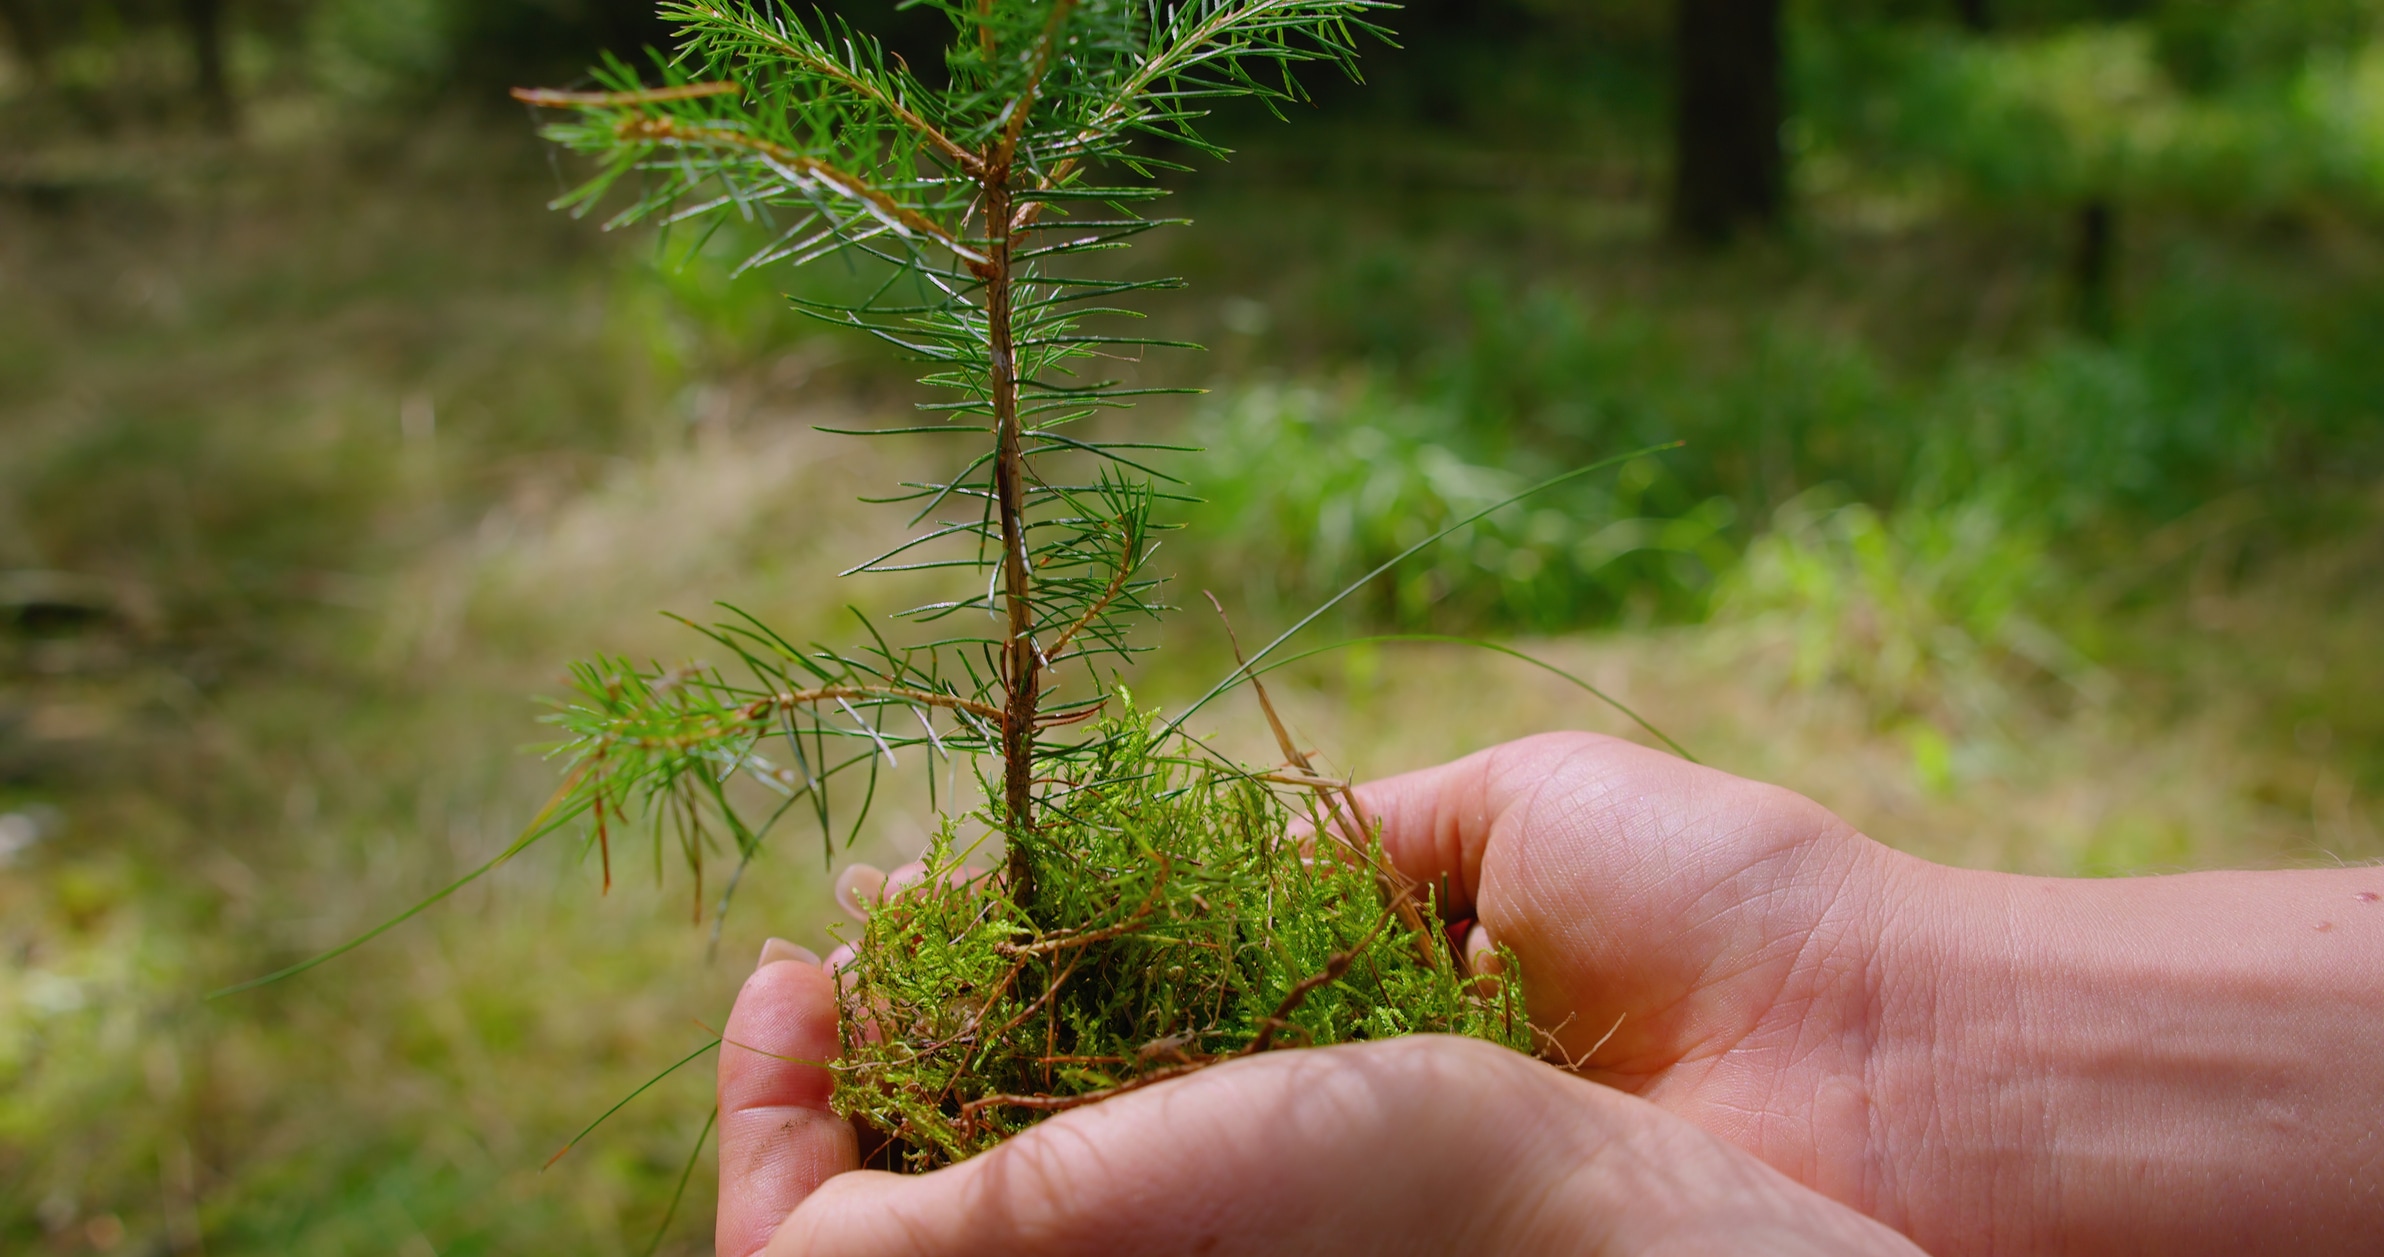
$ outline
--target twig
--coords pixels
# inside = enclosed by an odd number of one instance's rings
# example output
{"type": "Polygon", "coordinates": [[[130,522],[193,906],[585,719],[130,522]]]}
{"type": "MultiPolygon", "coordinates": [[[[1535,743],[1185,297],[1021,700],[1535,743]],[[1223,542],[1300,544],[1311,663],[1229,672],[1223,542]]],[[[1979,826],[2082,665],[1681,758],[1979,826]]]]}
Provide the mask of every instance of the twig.
{"type": "MultiPolygon", "coordinates": [[[[1428,965],[1435,961],[1431,931],[1408,899],[1417,883],[1380,859],[1359,839],[1362,823],[1352,787],[1345,781],[1336,782],[1315,772],[1311,758],[1297,746],[1256,672],[1249,672],[1249,680],[1285,759],[1309,780],[1291,782],[1314,790],[1322,803],[1316,827],[1338,841],[1342,847],[1372,868],[1382,889],[1398,910],[1404,924],[1417,935],[1422,957],[1428,965]],[[1350,832],[1338,832],[1336,823],[1345,813],[1350,832]]],[[[1223,623],[1238,664],[1247,669],[1243,653],[1226,611],[1212,591],[1203,591],[1223,623]]]]}
{"type": "Polygon", "coordinates": [[[879,87],[856,75],[829,56],[820,55],[763,27],[736,21],[716,7],[706,6],[707,15],[718,21],[734,24],[741,33],[874,101],[922,137],[932,147],[974,178],[985,173],[980,156],[947,137],[943,132],[879,87]]]}
{"type": "Polygon", "coordinates": [[[982,265],[987,260],[984,254],[965,245],[954,233],[850,173],[780,145],[720,126],[685,124],[670,118],[643,117],[624,120],[615,130],[621,138],[666,143],[715,145],[754,152],[785,171],[815,180],[864,205],[881,220],[932,239],[971,264],[982,265]]]}
{"type": "Polygon", "coordinates": [[[1017,956],[1035,955],[1070,948],[1087,946],[1133,932],[1155,911],[1161,893],[1172,872],[1172,862],[1165,853],[1156,853],[1161,869],[1143,902],[1129,918],[1113,925],[1089,931],[1055,930],[1028,944],[996,943],[993,949],[999,954],[1017,956]]]}
{"type": "Polygon", "coordinates": [[[1162,1068],[1108,1088],[1066,1096],[1009,1094],[990,1095],[964,1103],[961,1114],[964,1124],[973,1131],[974,1115],[986,1108],[1000,1106],[1048,1112],[1062,1111],[1090,1104],[1204,1069],[1215,1062],[1202,1061],[1162,1068]]]}
{"type": "Polygon", "coordinates": [[[1075,6],[1075,0],[1055,0],[1038,45],[1035,63],[1019,96],[1009,107],[1010,113],[997,144],[984,160],[990,178],[1006,181],[1015,155],[1016,146],[1039,95],[1041,86],[1057,51],[1059,31],[1075,6]]]}
{"type": "Polygon", "coordinates": [[[1410,889],[1387,906],[1374,925],[1355,947],[1335,954],[1320,972],[1302,980],[1289,991],[1273,1013],[1261,1022],[1260,1031],[1236,1056],[1248,1056],[1269,1050],[1277,1028],[1289,1027],[1288,1017],[1299,1008],[1313,992],[1343,976],[1357,957],[1366,951],[1394,915],[1394,911],[1414,888],[1411,883],[1410,889]]]}
{"type": "MultiPolygon", "coordinates": [[[[1108,700],[1104,699],[1099,702],[1074,712],[1053,716],[1039,716],[1035,728],[1043,730],[1079,723],[1096,718],[1106,710],[1108,700]]],[[[1053,782],[1074,783],[1062,778],[1037,778],[1038,783],[1053,782]]]]}
{"type": "Polygon", "coordinates": [[[1255,780],[1322,791],[1345,790],[1351,784],[1345,780],[1324,777],[1309,773],[1275,770],[1251,775],[1255,780]]]}
{"type": "Polygon", "coordinates": [[[1139,544],[1133,531],[1130,527],[1120,547],[1120,561],[1116,572],[1107,590],[1068,628],[1055,641],[1047,653],[1050,658],[1058,658],[1076,635],[1091,624],[1121,592],[1132,574],[1138,558],[1139,544]]]}
{"type": "Polygon", "coordinates": [[[743,90],[742,85],[733,81],[712,81],[666,87],[616,92],[581,92],[515,87],[509,93],[513,99],[535,106],[560,107],[608,107],[660,103],[735,94],[743,90]]]}

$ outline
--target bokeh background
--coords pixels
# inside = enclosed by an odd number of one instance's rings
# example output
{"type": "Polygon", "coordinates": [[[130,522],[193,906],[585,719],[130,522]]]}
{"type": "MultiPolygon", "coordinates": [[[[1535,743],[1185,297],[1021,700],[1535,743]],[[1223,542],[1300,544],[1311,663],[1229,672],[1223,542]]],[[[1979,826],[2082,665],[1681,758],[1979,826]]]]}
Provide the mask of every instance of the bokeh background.
{"type": "MultiPolygon", "coordinates": [[[[1194,220],[1120,264],[1194,281],[1154,309],[1160,329],[1210,346],[1138,364],[1142,379],[1210,389],[1129,421],[1208,451],[1173,464],[1203,496],[1166,544],[1182,604],[1214,589],[1246,635],[1275,629],[1403,545],[1547,472],[1674,437],[1687,445],[1492,517],[1355,598],[1315,639],[1406,630],[1514,641],[1622,696],[1710,762],[1809,792],[1882,840],[1943,861],[2068,876],[2377,859],[2384,772],[2384,2],[2351,0],[1437,0],[1391,15],[1405,46],[1369,54],[1365,88],[1317,79],[1314,104],[1216,118],[1235,160],[1170,180],[1194,220]]],[[[902,361],[794,316],[781,295],[818,278],[731,272],[739,241],[617,233],[542,208],[576,176],[502,89],[577,81],[594,55],[667,40],[640,0],[0,0],[0,1194],[0,1250],[41,1254],[709,1252],[710,1151],[695,1154],[685,1209],[662,1223],[708,1109],[708,1061],[656,1085],[550,1170],[540,1164],[589,1120],[706,1039],[767,933],[826,946],[825,866],[816,834],[783,833],[719,922],[682,869],[628,848],[609,896],[575,836],[560,837],[354,954],[277,986],[211,1002],[204,993],[353,937],[501,849],[552,788],[534,696],[561,692],[564,663],[602,650],[677,661],[701,644],[655,613],[736,601],[796,634],[841,639],[907,591],[834,578],[899,523],[854,497],[928,469],[938,451],[820,434],[813,425],[899,418],[919,396],[902,361]]],[[[1376,775],[1556,726],[1634,733],[1610,712],[1510,659],[1450,646],[1385,643],[1328,654],[1281,675],[1278,696],[1330,764],[1376,775]]],[[[1133,684],[1145,704],[1181,704],[1227,657],[1206,613],[1181,617],[1133,684]]],[[[897,860],[924,840],[923,802],[895,792],[860,834],[855,854],[897,860]]],[[[930,65],[938,31],[878,0],[839,9],[930,65]]],[[[1227,704],[1205,718],[1226,743],[1269,755],[1257,713],[1227,704]]]]}

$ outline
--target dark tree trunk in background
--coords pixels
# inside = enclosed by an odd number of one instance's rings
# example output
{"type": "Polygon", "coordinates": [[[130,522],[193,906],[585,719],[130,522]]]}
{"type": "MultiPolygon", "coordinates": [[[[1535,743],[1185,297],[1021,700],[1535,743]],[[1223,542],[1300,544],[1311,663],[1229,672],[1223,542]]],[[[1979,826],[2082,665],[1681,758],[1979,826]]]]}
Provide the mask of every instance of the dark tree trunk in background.
{"type": "Polygon", "coordinates": [[[1741,230],[1774,227],[1784,215],[1786,195],[1785,163],[1780,134],[1783,121],[1781,0],[1678,0],[1675,34],[1675,170],[1670,222],[1675,235],[1698,245],[1721,244],[1741,230]]]}
{"type": "Polygon", "coordinates": [[[235,120],[234,104],[226,75],[223,0],[182,0],[181,7],[193,54],[196,90],[207,124],[218,130],[230,130],[235,120]]]}
{"type": "Polygon", "coordinates": [[[0,29],[4,29],[20,63],[24,66],[29,77],[38,85],[47,83],[48,67],[47,42],[38,15],[28,0],[0,0],[0,29]]]}
{"type": "Polygon", "coordinates": [[[2108,338],[2116,327],[2116,275],[2118,263],[2118,215],[2114,203],[2106,198],[2094,198],[2084,203],[2076,213],[2076,235],[2071,271],[2076,318],[2081,330],[2095,338],[2108,338]]]}
{"type": "Polygon", "coordinates": [[[1985,33],[1993,27],[1993,14],[1989,0],[1955,0],[1955,6],[1962,24],[1973,33],[1985,33]]]}

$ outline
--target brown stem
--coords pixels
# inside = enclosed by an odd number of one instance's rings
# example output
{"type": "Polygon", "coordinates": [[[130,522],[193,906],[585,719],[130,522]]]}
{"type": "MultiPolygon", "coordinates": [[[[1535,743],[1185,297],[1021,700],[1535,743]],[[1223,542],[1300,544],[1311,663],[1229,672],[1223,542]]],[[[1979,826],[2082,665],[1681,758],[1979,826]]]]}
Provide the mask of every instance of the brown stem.
{"type": "MultiPolygon", "coordinates": [[[[1007,869],[1009,893],[1021,910],[1031,911],[1035,895],[1031,855],[1033,827],[1033,745],[1038,722],[1042,655],[1032,638],[1034,618],[1025,534],[1025,471],[1012,322],[1012,242],[1017,211],[1010,183],[1017,143],[1055,53],[1073,0],[1056,0],[1029,77],[1000,136],[982,157],[985,221],[989,226],[988,257],[980,272],[986,280],[990,380],[998,443],[995,475],[1009,628],[1002,659],[1007,703],[1003,731],[1005,811],[1009,821],[1007,869]]],[[[990,22],[981,22],[980,33],[988,61],[994,52],[990,22]]],[[[990,14],[990,0],[980,12],[990,14]]]]}
{"type": "Polygon", "coordinates": [[[991,389],[998,444],[995,473],[1008,627],[1002,658],[1006,706],[1002,731],[1008,848],[1007,869],[1009,893],[1021,909],[1032,909],[1034,890],[1030,852],[1033,828],[1033,748],[1039,704],[1040,663],[1032,636],[1034,620],[1024,522],[1025,470],[1012,330],[1011,243],[1007,228],[1012,211],[1007,169],[990,171],[986,186],[986,222],[1002,233],[988,241],[985,271],[991,389]]]}
{"type": "Polygon", "coordinates": [[[1000,1106],[1047,1112],[1065,1111],[1094,1103],[1128,1092],[1186,1075],[1207,1067],[1211,1062],[1199,1061],[1159,1069],[1111,1087],[1073,1095],[993,1094],[970,1101],[962,1106],[961,1118],[964,1126],[973,1127],[976,1114],[986,1108],[1000,1106]]]}
{"type": "Polygon", "coordinates": [[[1257,773],[1258,778],[1315,790],[1318,803],[1314,822],[1319,833],[1339,840],[1349,856],[1372,867],[1379,886],[1404,923],[1416,936],[1420,957],[1428,967],[1435,963],[1434,934],[1410,898],[1419,885],[1384,860],[1377,858],[1364,837],[1364,824],[1350,783],[1320,776],[1307,754],[1300,749],[1272,703],[1258,672],[1249,668],[1227,613],[1213,592],[1203,591],[1224,624],[1236,661],[1245,671],[1281,751],[1298,776],[1284,773],[1257,773]]]}
{"type": "Polygon", "coordinates": [[[949,230],[850,173],[777,144],[721,126],[698,123],[683,123],[667,117],[638,117],[625,119],[615,126],[615,134],[622,139],[671,144],[696,144],[734,148],[758,154],[767,161],[825,184],[844,197],[867,206],[880,218],[899,225],[900,229],[932,238],[977,270],[990,265],[949,230]]]}
{"type": "Polygon", "coordinates": [[[1092,624],[1123,590],[1140,557],[1139,537],[1133,525],[1131,516],[1122,516],[1120,521],[1125,533],[1121,539],[1119,565],[1107,589],[1086,611],[1057,638],[1047,653],[1051,661],[1056,665],[1064,651],[1077,634],[1092,624]]]}
{"type": "Polygon", "coordinates": [[[1392,918],[1396,910],[1406,903],[1414,888],[1412,883],[1408,890],[1400,892],[1356,945],[1330,957],[1325,968],[1293,986],[1273,1013],[1262,1021],[1258,1033],[1237,1055],[1249,1056],[1269,1050],[1278,1031],[1284,1029],[1300,1029],[1288,1019],[1314,991],[1341,978],[1359,956],[1364,954],[1392,918]]]}
{"type": "Polygon", "coordinates": [[[583,92],[517,87],[510,90],[511,99],[536,106],[580,108],[625,106],[668,102],[737,94],[743,91],[742,85],[733,81],[720,80],[630,91],[583,92]]]}
{"type": "Polygon", "coordinates": [[[1010,107],[1010,114],[997,143],[988,159],[988,167],[1005,172],[1011,167],[1018,143],[1037,100],[1043,80],[1058,52],[1060,33],[1074,5],[1074,0],[1055,0],[1040,40],[1027,83],[1010,107]]]}

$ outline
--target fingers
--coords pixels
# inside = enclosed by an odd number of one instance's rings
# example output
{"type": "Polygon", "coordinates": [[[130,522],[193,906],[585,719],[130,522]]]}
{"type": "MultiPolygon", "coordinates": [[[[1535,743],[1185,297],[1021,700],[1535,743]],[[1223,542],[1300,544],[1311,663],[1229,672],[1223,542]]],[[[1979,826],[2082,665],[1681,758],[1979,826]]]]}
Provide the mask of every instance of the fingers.
{"type": "MultiPolygon", "coordinates": [[[[1570,733],[1542,735],[1506,744],[1442,765],[1373,782],[1357,788],[1359,809],[1369,821],[1379,823],[1385,854],[1402,872],[1439,890],[1443,909],[1454,918],[1478,914],[1483,860],[1495,831],[1514,828],[1545,801],[1551,789],[1570,802],[1585,792],[1622,799],[1643,798],[1651,787],[1672,791],[1682,770],[1705,772],[1673,757],[1606,736],[1570,733]]],[[[1553,818],[1534,814],[1531,819],[1544,823],[1553,818]]]]}
{"type": "MultiPolygon", "coordinates": [[[[849,864],[837,877],[834,892],[836,903],[854,921],[864,920],[872,907],[923,883],[927,879],[928,867],[923,861],[910,861],[888,873],[862,863],[849,864]]],[[[962,864],[941,875],[940,881],[946,884],[964,884],[976,881],[985,874],[976,865],[962,864]]]]}
{"type": "Polygon", "coordinates": [[[845,867],[836,878],[834,896],[840,908],[856,922],[865,918],[869,906],[884,899],[887,875],[871,865],[854,863],[845,867]]]}
{"type": "Polygon", "coordinates": [[[1604,1254],[1780,1252],[1910,1256],[1916,1252],[1885,1231],[1648,1105],[1472,1040],[1426,1037],[1254,1057],[1055,1117],[978,1158],[926,1176],[843,1175],[799,1207],[773,1241],[769,1257],[956,1257],[1235,1254],[1604,1254]]]}
{"type": "MultiPolygon", "coordinates": [[[[1465,1041],[1402,1040],[1395,1043],[1283,1053],[1236,1062],[1054,1117],[978,1158],[925,1176],[844,1175],[795,1212],[770,1249],[771,1257],[924,1257],[1229,1253],[1378,1253],[1484,1251],[1457,1241],[1475,1221],[1444,1207],[1459,1200],[1483,1216],[1500,1212],[1477,1191],[1480,1106],[1465,1099],[1507,1068],[1540,1068],[1509,1052],[1465,1041]]],[[[1497,1121],[1499,1139],[1525,1155],[1535,1147],[1519,1120],[1497,1121]]]]}
{"type": "Polygon", "coordinates": [[[745,984],[730,1015],[721,1048],[718,1088],[721,1180],[715,1249],[724,1257],[749,1257],[763,1250],[783,1218],[830,1177],[853,1169],[858,1161],[853,1127],[829,1109],[832,1080],[824,1063],[838,1055],[836,988],[816,957],[779,939],[764,947],[761,965],[745,984]]]}
{"type": "Polygon", "coordinates": [[[1503,971],[1505,965],[1495,949],[1498,944],[1485,927],[1477,922],[1470,927],[1463,944],[1464,959],[1467,973],[1494,977],[1503,971]]]}

